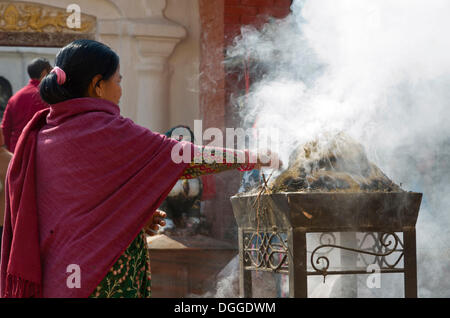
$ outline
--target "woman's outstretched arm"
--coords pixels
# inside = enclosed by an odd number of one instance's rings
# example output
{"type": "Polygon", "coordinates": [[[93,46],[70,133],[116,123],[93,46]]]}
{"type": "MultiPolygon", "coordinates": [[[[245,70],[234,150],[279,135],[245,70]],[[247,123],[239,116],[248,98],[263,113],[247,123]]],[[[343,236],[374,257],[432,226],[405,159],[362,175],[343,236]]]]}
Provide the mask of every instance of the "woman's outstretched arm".
{"type": "Polygon", "coordinates": [[[247,150],[238,150],[221,148],[201,147],[201,151],[196,152],[189,166],[185,170],[181,178],[182,179],[192,179],[203,175],[214,174],[229,170],[237,169],[241,171],[250,171],[254,169],[259,169],[263,166],[269,166],[273,163],[274,159],[278,160],[277,156],[271,153],[270,152],[271,159],[266,162],[262,162],[260,156],[247,150]]]}

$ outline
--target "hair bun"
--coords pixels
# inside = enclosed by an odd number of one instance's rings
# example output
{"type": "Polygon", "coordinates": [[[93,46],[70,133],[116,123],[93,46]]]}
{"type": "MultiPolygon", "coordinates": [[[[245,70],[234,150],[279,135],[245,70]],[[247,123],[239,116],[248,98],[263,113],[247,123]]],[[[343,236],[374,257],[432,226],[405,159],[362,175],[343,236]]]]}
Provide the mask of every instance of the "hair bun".
{"type": "Polygon", "coordinates": [[[56,66],[51,70],[50,74],[51,73],[55,73],[57,77],[57,82],[59,85],[63,85],[66,81],[66,73],[60,67],[56,66]]]}

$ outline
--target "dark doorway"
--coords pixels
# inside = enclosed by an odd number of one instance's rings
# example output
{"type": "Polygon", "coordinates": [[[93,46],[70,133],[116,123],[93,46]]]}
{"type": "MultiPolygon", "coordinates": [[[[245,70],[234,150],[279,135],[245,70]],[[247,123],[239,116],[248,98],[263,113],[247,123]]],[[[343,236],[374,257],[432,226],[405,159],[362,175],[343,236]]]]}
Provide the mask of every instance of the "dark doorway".
{"type": "Polygon", "coordinates": [[[12,95],[12,87],[9,81],[5,78],[1,76],[0,77],[0,120],[4,119],[3,118],[3,115],[7,104],[9,100],[12,95]]]}

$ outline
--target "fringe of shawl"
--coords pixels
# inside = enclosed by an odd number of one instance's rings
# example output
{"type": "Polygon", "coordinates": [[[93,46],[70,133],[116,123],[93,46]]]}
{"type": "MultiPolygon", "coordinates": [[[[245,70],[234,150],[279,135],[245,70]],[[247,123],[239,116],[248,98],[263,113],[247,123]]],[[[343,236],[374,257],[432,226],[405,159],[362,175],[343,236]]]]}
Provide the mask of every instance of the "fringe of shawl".
{"type": "Polygon", "coordinates": [[[42,298],[42,286],[34,282],[29,281],[15,275],[8,273],[7,276],[5,290],[2,296],[4,298],[42,298]]]}

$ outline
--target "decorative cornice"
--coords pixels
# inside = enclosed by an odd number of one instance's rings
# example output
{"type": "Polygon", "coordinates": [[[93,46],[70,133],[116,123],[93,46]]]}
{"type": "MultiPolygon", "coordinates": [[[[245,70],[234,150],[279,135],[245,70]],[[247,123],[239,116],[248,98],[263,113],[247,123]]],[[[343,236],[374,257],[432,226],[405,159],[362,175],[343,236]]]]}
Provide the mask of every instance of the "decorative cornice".
{"type": "Polygon", "coordinates": [[[98,29],[100,34],[105,35],[126,35],[138,37],[160,37],[181,39],[185,37],[187,33],[184,27],[168,20],[164,18],[148,18],[146,19],[120,19],[108,20],[104,19],[99,21],[98,29]]]}
{"type": "Polygon", "coordinates": [[[176,45],[180,42],[181,38],[175,38],[155,37],[141,36],[137,36],[138,49],[139,53],[142,58],[157,57],[166,58],[170,56],[174,49],[176,45]]]}

